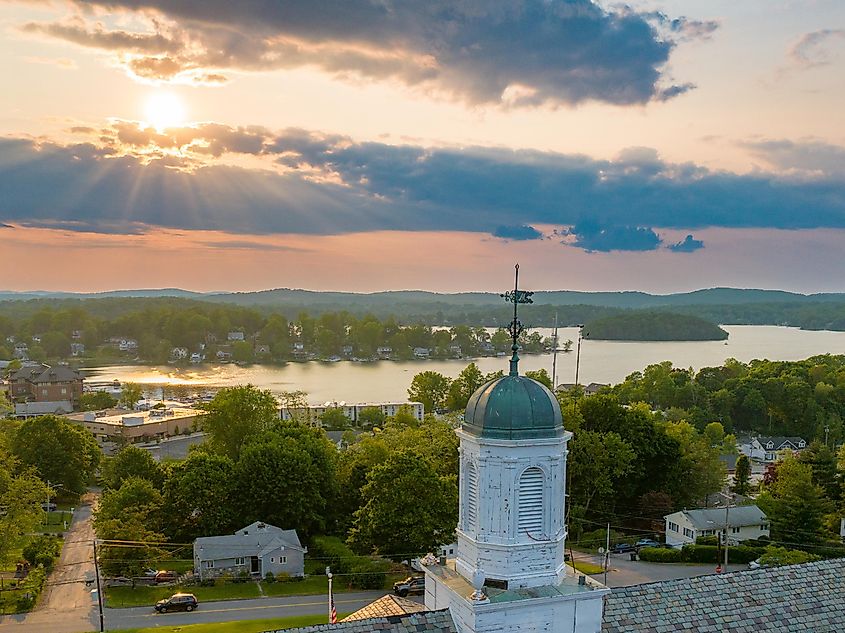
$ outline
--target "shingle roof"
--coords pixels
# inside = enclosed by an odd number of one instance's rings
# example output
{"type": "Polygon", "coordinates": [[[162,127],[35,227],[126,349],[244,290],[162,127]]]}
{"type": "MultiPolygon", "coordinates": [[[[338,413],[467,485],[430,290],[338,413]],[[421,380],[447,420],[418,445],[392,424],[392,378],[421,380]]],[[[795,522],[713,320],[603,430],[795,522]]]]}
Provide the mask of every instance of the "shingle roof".
{"type": "Polygon", "coordinates": [[[80,373],[68,367],[60,365],[53,367],[44,364],[33,366],[25,366],[20,368],[10,376],[10,380],[26,380],[34,383],[53,382],[66,382],[78,380],[82,378],[80,373]]]}
{"type": "Polygon", "coordinates": [[[343,619],[344,622],[358,620],[374,618],[380,618],[421,612],[426,610],[425,605],[405,598],[388,594],[353,613],[343,619]]]}
{"type": "Polygon", "coordinates": [[[266,525],[266,529],[258,530],[254,528],[258,522],[239,530],[237,534],[208,537],[200,537],[196,539],[194,545],[196,554],[200,560],[213,560],[254,555],[262,555],[281,546],[303,550],[295,530],[282,530],[274,526],[266,525]],[[248,534],[243,534],[242,530],[247,530],[248,534]]]}
{"type": "Polygon", "coordinates": [[[399,616],[340,622],[336,624],[325,624],[299,628],[273,631],[266,631],[265,633],[355,633],[389,632],[398,633],[458,633],[448,609],[438,611],[429,611],[399,616]]]}
{"type": "MultiPolygon", "coordinates": [[[[696,529],[714,529],[724,526],[726,515],[725,508],[717,508],[686,510],[682,511],[696,529]]],[[[755,505],[731,507],[727,513],[729,525],[737,527],[758,525],[767,521],[767,516],[755,505]]]]}
{"type": "Polygon", "coordinates": [[[805,442],[803,438],[795,436],[785,437],[776,437],[759,437],[757,438],[761,446],[765,447],[767,443],[771,441],[773,444],[775,449],[779,449],[783,447],[787,444],[791,444],[793,447],[797,448],[800,442],[805,442]]]}
{"type": "Polygon", "coordinates": [[[678,631],[694,631],[698,633],[758,633],[762,632],[785,633],[804,631],[811,633],[838,633],[845,630],[845,580],[845,558],[813,563],[705,576],[647,584],[615,589],[606,597],[602,629],[603,633],[674,633],[678,631]]]}

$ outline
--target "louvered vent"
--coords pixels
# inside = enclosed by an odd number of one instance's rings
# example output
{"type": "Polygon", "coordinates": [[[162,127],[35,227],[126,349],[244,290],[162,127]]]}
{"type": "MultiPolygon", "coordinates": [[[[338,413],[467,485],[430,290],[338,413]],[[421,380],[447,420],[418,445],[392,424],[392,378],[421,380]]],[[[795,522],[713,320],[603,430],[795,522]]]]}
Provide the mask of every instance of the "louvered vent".
{"type": "Polygon", "coordinates": [[[474,463],[470,462],[467,468],[467,497],[466,502],[467,506],[466,513],[467,528],[471,530],[477,530],[478,500],[478,474],[474,463]]]}
{"type": "Polygon", "coordinates": [[[526,470],[521,476],[519,481],[518,530],[520,536],[527,534],[535,538],[540,538],[543,534],[543,501],[544,475],[541,469],[533,467],[526,470]]]}

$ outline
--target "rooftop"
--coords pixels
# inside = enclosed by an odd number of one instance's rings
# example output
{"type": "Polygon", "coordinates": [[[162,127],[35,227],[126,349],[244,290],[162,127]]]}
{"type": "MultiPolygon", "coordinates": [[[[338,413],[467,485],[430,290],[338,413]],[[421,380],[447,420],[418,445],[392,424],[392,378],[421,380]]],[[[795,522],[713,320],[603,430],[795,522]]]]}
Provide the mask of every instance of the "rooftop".
{"type": "Polygon", "coordinates": [[[191,407],[181,406],[170,406],[165,409],[152,409],[145,411],[139,411],[120,409],[109,409],[102,412],[85,412],[73,414],[69,418],[78,422],[94,422],[98,424],[105,424],[119,426],[136,426],[168,420],[192,418],[198,415],[204,415],[205,411],[191,407]]]}
{"type": "Polygon", "coordinates": [[[404,615],[426,611],[425,605],[415,601],[390,594],[388,594],[353,613],[343,619],[344,622],[386,617],[404,615]]]}
{"type": "Polygon", "coordinates": [[[292,629],[264,632],[267,633],[331,633],[335,632],[352,633],[390,632],[401,633],[458,633],[448,609],[438,611],[425,611],[418,613],[360,620],[339,622],[335,624],[325,624],[292,629]]]}
{"type": "MultiPolygon", "coordinates": [[[[697,529],[710,529],[716,526],[723,526],[726,519],[725,507],[717,508],[686,510],[681,511],[697,529]]],[[[732,507],[727,511],[727,518],[730,526],[738,526],[757,525],[767,521],[767,515],[755,505],[744,506],[732,507]]]]}

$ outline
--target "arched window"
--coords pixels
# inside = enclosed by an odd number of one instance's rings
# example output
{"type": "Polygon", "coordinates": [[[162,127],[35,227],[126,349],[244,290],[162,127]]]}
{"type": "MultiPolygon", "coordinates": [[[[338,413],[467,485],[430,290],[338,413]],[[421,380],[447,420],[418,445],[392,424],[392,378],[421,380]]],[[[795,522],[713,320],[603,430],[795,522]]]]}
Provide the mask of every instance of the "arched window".
{"type": "Polygon", "coordinates": [[[518,506],[518,532],[519,536],[529,535],[535,538],[540,538],[544,533],[543,525],[544,521],[543,513],[544,509],[544,472],[539,468],[533,467],[524,471],[519,479],[518,506]]]}
{"type": "Polygon", "coordinates": [[[478,506],[478,473],[475,464],[469,461],[466,471],[466,528],[470,530],[477,530],[478,506]]]}

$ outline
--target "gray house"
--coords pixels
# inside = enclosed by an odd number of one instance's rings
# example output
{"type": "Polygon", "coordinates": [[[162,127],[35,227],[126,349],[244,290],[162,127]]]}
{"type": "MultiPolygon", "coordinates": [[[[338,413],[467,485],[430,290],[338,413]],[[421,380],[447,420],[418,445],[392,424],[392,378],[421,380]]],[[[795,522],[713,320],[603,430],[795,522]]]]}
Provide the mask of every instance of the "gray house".
{"type": "Polygon", "coordinates": [[[193,548],[195,573],[202,578],[213,577],[228,573],[235,575],[245,571],[257,576],[264,577],[269,571],[275,575],[286,574],[293,576],[304,576],[304,556],[308,549],[302,546],[295,530],[286,530],[261,522],[256,522],[237,531],[232,535],[196,538],[193,548]]]}

